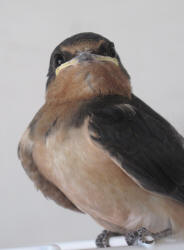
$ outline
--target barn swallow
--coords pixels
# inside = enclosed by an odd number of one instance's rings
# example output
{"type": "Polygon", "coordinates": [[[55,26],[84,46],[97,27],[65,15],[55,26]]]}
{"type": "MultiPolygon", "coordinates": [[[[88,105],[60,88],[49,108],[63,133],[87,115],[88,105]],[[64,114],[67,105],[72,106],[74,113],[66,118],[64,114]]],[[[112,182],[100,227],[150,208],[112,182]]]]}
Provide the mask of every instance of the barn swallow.
{"type": "Polygon", "coordinates": [[[104,227],[105,231],[97,237],[96,244],[100,247],[107,247],[109,237],[114,234],[125,234],[128,245],[133,245],[141,241],[148,244],[171,234],[176,237],[184,237],[184,139],[168,122],[141,100],[132,93],[129,74],[123,66],[112,42],[100,35],[93,33],[81,33],[66,39],[56,47],[51,56],[47,82],[45,103],[40,109],[31,122],[22,137],[18,149],[18,154],[24,169],[35,185],[47,197],[53,200],[63,207],[88,214],[98,223],[104,227]],[[151,241],[146,237],[151,236],[151,241]]]}

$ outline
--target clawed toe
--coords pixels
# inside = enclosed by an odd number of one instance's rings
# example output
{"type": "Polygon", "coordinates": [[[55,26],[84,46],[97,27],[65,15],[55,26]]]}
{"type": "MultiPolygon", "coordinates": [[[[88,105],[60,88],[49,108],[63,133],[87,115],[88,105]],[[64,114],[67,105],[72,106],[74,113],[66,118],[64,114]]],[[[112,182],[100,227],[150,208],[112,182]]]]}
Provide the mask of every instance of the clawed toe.
{"type": "Polygon", "coordinates": [[[119,236],[119,234],[118,233],[110,232],[112,231],[103,230],[102,233],[99,234],[96,239],[96,246],[99,248],[105,248],[110,247],[109,243],[109,239],[113,236],[119,236]]]}
{"type": "Polygon", "coordinates": [[[108,237],[106,236],[108,235],[107,232],[109,231],[105,230],[102,232],[102,233],[97,236],[96,241],[96,246],[100,248],[104,248],[109,247],[108,237]]]}
{"type": "MultiPolygon", "coordinates": [[[[150,231],[143,227],[142,227],[138,229],[139,230],[129,232],[125,235],[125,239],[127,243],[127,245],[131,246],[134,245],[143,245],[148,247],[153,245],[154,243],[162,238],[166,237],[172,234],[172,232],[171,228],[166,229],[160,232],[154,233],[150,232],[150,231]]],[[[96,241],[96,246],[99,248],[105,248],[110,247],[109,240],[111,237],[115,236],[119,236],[120,234],[105,230],[102,233],[97,236],[96,241]]]]}
{"type": "Polygon", "coordinates": [[[153,233],[152,233],[145,228],[143,227],[141,228],[136,231],[131,232],[127,233],[125,237],[126,239],[127,244],[130,245],[148,244],[153,244],[155,240],[154,237],[153,233]]]}
{"type": "Polygon", "coordinates": [[[163,231],[157,233],[153,233],[146,229],[147,228],[142,227],[136,231],[130,232],[126,234],[125,238],[128,245],[148,245],[146,246],[152,245],[156,242],[155,241],[165,237],[171,234],[172,232],[173,231],[169,228],[163,231]]]}
{"type": "Polygon", "coordinates": [[[140,241],[140,243],[145,244],[153,244],[155,241],[154,234],[145,228],[143,227],[139,229],[138,230],[138,241],[140,241]]]}

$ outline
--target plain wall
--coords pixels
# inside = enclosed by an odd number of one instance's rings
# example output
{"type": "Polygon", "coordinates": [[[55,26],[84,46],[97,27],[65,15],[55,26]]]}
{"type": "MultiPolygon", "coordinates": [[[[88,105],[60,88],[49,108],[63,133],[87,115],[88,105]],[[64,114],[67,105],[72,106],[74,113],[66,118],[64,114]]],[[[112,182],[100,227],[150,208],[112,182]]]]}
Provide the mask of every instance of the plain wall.
{"type": "Polygon", "coordinates": [[[140,97],[172,123],[180,132],[184,135],[184,98],[184,70],[183,66],[184,54],[184,0],[178,0],[72,0],[63,1],[59,0],[0,0],[0,112],[1,116],[0,143],[1,160],[0,191],[0,247],[10,247],[39,244],[57,241],[90,239],[95,237],[102,229],[86,215],[82,215],[59,207],[52,201],[46,200],[41,193],[36,191],[33,184],[26,175],[17,157],[17,144],[26,127],[43,103],[46,79],[50,54],[57,44],[69,36],[79,32],[92,31],[101,34],[114,41],[122,61],[132,78],[132,85],[134,93],[140,97]]]}

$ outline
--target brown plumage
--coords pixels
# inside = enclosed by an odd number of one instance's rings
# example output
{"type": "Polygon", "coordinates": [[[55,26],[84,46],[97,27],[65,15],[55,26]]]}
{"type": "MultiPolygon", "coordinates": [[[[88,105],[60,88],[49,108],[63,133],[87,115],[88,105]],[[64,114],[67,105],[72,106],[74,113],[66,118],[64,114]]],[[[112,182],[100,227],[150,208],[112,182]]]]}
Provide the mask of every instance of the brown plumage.
{"type": "MultiPolygon", "coordinates": [[[[24,134],[19,145],[19,157],[26,172],[43,194],[57,202],[61,206],[86,213],[91,216],[106,229],[123,234],[131,230],[136,230],[142,226],[155,233],[172,226],[173,233],[179,236],[183,235],[184,225],[184,210],[183,203],[166,195],[162,192],[151,190],[142,184],[141,180],[125,169],[118,157],[113,154],[110,149],[98,141],[104,137],[100,133],[95,121],[98,110],[107,109],[109,105],[121,112],[136,112],[131,104],[133,96],[131,92],[129,75],[123,67],[114,49],[113,44],[106,39],[93,33],[83,33],[66,40],[57,47],[52,55],[49,70],[45,103],[33,119],[24,134]],[[117,61],[111,61],[110,57],[115,58],[117,61]],[[61,68],[57,74],[55,68],[61,68]],[[64,64],[67,60],[71,64],[64,64]],[[71,61],[73,57],[76,61],[71,61]],[[120,101],[119,96],[124,102],[120,101]]],[[[114,121],[108,119],[105,114],[104,124],[114,121]]]]}

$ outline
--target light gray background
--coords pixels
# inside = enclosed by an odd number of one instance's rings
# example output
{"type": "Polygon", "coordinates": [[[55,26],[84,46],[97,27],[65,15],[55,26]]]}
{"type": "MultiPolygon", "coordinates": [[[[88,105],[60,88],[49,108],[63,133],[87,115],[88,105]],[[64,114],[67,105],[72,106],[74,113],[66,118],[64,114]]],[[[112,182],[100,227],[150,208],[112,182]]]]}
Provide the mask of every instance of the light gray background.
{"type": "Polygon", "coordinates": [[[59,0],[0,0],[0,112],[1,116],[0,143],[1,160],[0,191],[0,247],[11,247],[68,240],[87,239],[93,238],[102,229],[88,217],[75,213],[59,207],[54,202],[46,200],[41,193],[36,191],[32,183],[25,174],[17,157],[16,151],[18,142],[27,125],[44,101],[44,92],[49,59],[50,54],[56,45],[69,36],[78,32],[91,31],[99,33],[114,41],[123,63],[128,70],[132,78],[133,91],[176,126],[175,127],[184,135],[184,98],[184,70],[183,66],[184,54],[184,0],[178,0],[67,0],[63,1],[59,0]]]}

